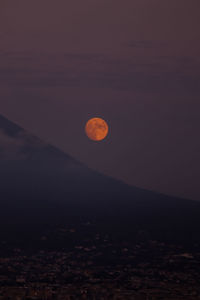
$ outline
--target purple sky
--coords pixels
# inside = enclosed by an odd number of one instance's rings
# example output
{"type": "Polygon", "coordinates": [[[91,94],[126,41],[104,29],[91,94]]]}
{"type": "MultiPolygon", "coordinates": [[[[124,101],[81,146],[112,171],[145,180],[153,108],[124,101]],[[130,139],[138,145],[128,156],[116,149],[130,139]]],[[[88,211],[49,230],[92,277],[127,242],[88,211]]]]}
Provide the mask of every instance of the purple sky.
{"type": "Polygon", "coordinates": [[[0,2],[0,112],[40,137],[54,144],[90,167],[134,185],[166,193],[200,200],[200,140],[199,136],[200,126],[200,41],[199,36],[200,20],[199,16],[200,6],[199,0],[186,1],[180,0],[161,1],[157,0],[70,0],[42,0],[38,1],[28,0],[5,0],[0,2]],[[89,117],[101,116],[110,124],[110,136],[104,141],[98,144],[88,140],[84,133],[84,126],[89,117]]]}

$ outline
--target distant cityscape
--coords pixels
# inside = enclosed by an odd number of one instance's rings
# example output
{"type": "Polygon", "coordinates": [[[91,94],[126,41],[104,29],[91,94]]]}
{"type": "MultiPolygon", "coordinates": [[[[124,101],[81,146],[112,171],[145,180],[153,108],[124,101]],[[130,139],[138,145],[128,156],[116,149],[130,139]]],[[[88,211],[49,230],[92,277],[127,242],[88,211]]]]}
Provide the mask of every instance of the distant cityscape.
{"type": "MultiPolygon", "coordinates": [[[[200,298],[200,252],[196,249],[185,252],[185,248],[181,246],[172,245],[153,240],[142,240],[134,244],[126,241],[118,243],[113,241],[112,237],[107,234],[95,233],[92,238],[84,237],[71,248],[61,248],[57,250],[48,249],[47,245],[49,239],[56,235],[57,240],[62,239],[70,240],[70,237],[76,241],[77,228],[60,228],[40,237],[40,248],[31,252],[31,247],[25,250],[19,247],[12,248],[6,241],[1,240],[0,277],[1,286],[0,291],[0,299],[4,299],[21,300],[25,299],[40,300],[49,300],[58,299],[62,300],[83,299],[128,299],[145,300],[163,299],[167,300],[172,299],[176,300],[181,299],[195,300],[200,298]]],[[[91,226],[89,222],[86,227],[88,228],[91,226]]]]}

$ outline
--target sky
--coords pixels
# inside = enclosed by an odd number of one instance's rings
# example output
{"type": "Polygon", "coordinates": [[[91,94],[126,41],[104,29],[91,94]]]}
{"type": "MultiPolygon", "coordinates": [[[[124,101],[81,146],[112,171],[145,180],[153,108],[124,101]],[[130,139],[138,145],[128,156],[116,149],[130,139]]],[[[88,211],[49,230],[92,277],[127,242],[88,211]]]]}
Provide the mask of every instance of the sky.
{"type": "Polygon", "coordinates": [[[39,0],[1,0],[0,8],[0,113],[46,141],[56,146],[91,168],[135,186],[185,198],[200,200],[199,178],[200,174],[200,141],[199,137],[200,125],[199,113],[200,109],[200,45],[199,32],[200,20],[199,16],[200,6],[199,0],[186,1],[180,0],[161,1],[157,0],[75,0],[39,0]],[[110,129],[108,137],[103,141],[98,143],[89,140],[83,130],[88,118],[97,116],[102,117],[108,122],[110,129]]]}

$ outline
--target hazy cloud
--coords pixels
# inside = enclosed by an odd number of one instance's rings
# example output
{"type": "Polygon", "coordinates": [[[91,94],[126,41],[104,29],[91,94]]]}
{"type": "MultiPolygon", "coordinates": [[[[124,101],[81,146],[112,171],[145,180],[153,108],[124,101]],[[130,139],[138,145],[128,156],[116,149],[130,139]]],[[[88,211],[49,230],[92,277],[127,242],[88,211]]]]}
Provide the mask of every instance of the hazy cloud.
{"type": "Polygon", "coordinates": [[[166,43],[160,41],[158,42],[159,41],[145,40],[137,40],[139,41],[135,40],[137,41],[132,41],[126,44],[123,45],[130,47],[131,48],[154,48],[162,46],[165,46],[166,43]]]}
{"type": "Polygon", "coordinates": [[[30,153],[26,150],[31,147],[38,148],[42,148],[47,145],[46,144],[33,136],[29,135],[24,131],[19,132],[17,135],[13,136],[8,135],[3,129],[0,129],[0,158],[3,159],[27,159],[30,153]]]}
{"type": "Polygon", "coordinates": [[[25,142],[20,139],[15,137],[8,136],[3,130],[0,130],[0,154],[1,158],[6,158],[10,159],[11,158],[15,158],[20,155],[21,157],[21,149],[24,143],[25,142]]]}
{"type": "MultiPolygon", "coordinates": [[[[126,90],[128,91],[158,93],[162,92],[167,93],[200,93],[200,60],[191,57],[161,56],[139,57],[132,55],[125,58],[114,56],[88,53],[84,54],[62,53],[52,54],[44,55],[46,54],[16,53],[1,54],[5,61],[0,66],[0,82],[1,86],[20,86],[24,88],[34,87],[33,88],[57,87],[108,88],[114,90],[126,90]]],[[[141,41],[135,42],[134,46],[148,46],[153,45],[153,42],[141,41]]]]}

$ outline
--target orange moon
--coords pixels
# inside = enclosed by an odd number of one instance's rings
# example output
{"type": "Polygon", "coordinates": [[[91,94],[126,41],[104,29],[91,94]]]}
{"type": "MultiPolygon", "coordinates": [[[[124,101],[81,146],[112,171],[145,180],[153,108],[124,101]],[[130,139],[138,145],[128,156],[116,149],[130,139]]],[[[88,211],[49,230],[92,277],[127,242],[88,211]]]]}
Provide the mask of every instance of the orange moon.
{"type": "Polygon", "coordinates": [[[100,141],[104,139],[108,134],[109,127],[105,120],[101,119],[103,118],[96,118],[98,117],[88,120],[87,124],[86,122],[85,131],[88,137],[89,138],[94,141],[100,141]]]}

